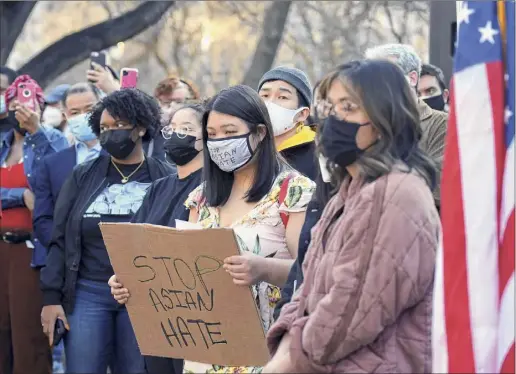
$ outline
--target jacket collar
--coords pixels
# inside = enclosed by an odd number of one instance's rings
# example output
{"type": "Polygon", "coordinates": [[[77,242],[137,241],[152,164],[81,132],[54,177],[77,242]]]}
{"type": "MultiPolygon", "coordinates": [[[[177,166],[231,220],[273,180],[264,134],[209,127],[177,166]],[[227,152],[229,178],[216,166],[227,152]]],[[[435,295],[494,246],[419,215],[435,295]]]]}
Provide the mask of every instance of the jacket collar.
{"type": "Polygon", "coordinates": [[[10,148],[13,142],[14,138],[14,129],[12,129],[2,135],[1,144],[2,148],[10,148]]]}
{"type": "Polygon", "coordinates": [[[418,98],[418,109],[421,121],[427,120],[432,114],[432,108],[426,104],[423,100],[419,100],[418,98]]]}
{"type": "Polygon", "coordinates": [[[315,132],[308,126],[303,124],[298,127],[296,133],[291,137],[287,139],[282,143],[278,147],[277,151],[280,152],[286,149],[298,146],[304,144],[312,142],[315,140],[315,132]]]}

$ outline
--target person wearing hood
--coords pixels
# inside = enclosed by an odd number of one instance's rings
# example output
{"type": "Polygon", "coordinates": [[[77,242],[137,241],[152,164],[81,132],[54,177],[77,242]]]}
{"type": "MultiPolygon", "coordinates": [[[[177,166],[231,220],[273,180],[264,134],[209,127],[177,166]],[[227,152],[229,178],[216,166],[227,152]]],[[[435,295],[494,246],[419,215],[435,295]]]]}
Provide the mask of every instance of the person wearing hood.
{"type": "Polygon", "coordinates": [[[278,151],[292,167],[312,180],[315,180],[318,168],[314,153],[315,149],[315,131],[305,124],[310,114],[310,108],[313,97],[311,85],[307,76],[302,70],[281,66],[268,71],[261,79],[258,86],[258,92],[261,98],[265,101],[273,128],[276,146],[278,151]]]}
{"type": "Polygon", "coordinates": [[[0,223],[0,360],[2,371],[17,373],[51,373],[51,358],[49,346],[41,328],[39,316],[42,302],[42,294],[39,288],[39,269],[44,263],[46,251],[39,241],[33,237],[32,214],[34,207],[34,195],[32,191],[37,181],[35,170],[43,157],[67,147],[68,143],[62,133],[54,129],[47,129],[40,125],[41,110],[44,104],[43,92],[37,83],[26,74],[16,78],[2,95],[8,114],[10,128],[0,135],[0,186],[2,215],[0,223]],[[33,85],[35,94],[32,108],[17,101],[18,86],[23,83],[33,85]]]}

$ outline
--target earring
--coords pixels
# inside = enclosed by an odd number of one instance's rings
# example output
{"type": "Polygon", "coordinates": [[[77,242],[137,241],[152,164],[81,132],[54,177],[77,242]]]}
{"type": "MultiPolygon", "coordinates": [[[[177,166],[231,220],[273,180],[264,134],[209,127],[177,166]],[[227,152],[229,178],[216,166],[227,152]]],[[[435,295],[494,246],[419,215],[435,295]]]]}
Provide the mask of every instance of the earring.
{"type": "Polygon", "coordinates": [[[141,131],[139,134],[140,137],[143,137],[145,133],[141,131]]]}

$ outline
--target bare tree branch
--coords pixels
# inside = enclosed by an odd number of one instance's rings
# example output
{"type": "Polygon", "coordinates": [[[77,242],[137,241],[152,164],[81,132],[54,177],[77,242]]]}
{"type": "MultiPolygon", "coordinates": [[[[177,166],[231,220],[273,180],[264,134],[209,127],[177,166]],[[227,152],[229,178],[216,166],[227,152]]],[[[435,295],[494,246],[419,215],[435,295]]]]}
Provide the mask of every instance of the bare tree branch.
{"type": "Polygon", "coordinates": [[[149,1],[140,5],[135,9],[119,17],[92,26],[66,36],[48,47],[30,60],[19,70],[28,73],[44,87],[54,79],[89,56],[91,52],[105,49],[121,41],[126,40],[140,33],[159,20],[162,16],[175,2],[171,1],[149,1]]]}
{"type": "Polygon", "coordinates": [[[278,1],[272,3],[266,11],[264,15],[262,34],[258,42],[251,64],[244,77],[243,84],[253,87],[257,86],[261,78],[272,66],[278,49],[281,42],[285,26],[292,1],[278,1]]]}
{"type": "Polygon", "coordinates": [[[114,18],[114,15],[110,5],[112,3],[108,0],[101,0],[100,3],[100,4],[104,10],[105,10],[108,15],[108,19],[110,19],[110,20],[114,18]]]}
{"type": "Polygon", "coordinates": [[[10,54],[16,42],[37,1],[15,1],[11,2],[3,1],[0,4],[0,34],[1,38],[0,49],[0,65],[5,65],[10,54]]]}
{"type": "Polygon", "coordinates": [[[403,36],[399,33],[397,32],[394,20],[389,3],[390,2],[386,1],[385,0],[383,9],[385,14],[386,14],[389,25],[390,30],[392,34],[396,39],[398,43],[403,43],[403,36]]]}

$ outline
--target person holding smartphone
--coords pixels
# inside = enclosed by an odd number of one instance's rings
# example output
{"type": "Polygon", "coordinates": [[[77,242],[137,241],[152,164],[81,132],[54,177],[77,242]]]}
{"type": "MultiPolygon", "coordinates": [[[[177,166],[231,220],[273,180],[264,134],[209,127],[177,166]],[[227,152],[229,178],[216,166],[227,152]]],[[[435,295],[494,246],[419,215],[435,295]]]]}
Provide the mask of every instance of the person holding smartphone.
{"type": "Polygon", "coordinates": [[[112,93],[115,91],[120,89],[120,83],[118,78],[112,68],[107,65],[103,66],[96,62],[92,61],[90,65],[90,68],[87,72],[87,80],[92,83],[95,87],[103,92],[107,95],[112,93]]]}
{"type": "Polygon", "coordinates": [[[34,206],[34,195],[32,191],[37,180],[34,171],[43,157],[67,147],[68,143],[63,134],[57,130],[44,128],[40,123],[41,110],[44,104],[43,92],[37,83],[26,74],[16,78],[4,93],[4,99],[9,112],[9,117],[13,119],[11,129],[0,136],[0,185],[2,216],[0,220],[0,355],[1,371],[20,373],[51,373],[51,358],[49,346],[41,329],[39,316],[42,302],[42,294],[39,288],[39,269],[44,263],[46,251],[37,240],[33,238],[32,213],[34,206]],[[27,87],[20,92],[20,85],[27,87]],[[24,100],[18,95],[22,92],[24,100]]]}

